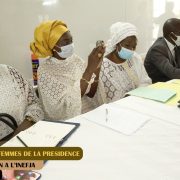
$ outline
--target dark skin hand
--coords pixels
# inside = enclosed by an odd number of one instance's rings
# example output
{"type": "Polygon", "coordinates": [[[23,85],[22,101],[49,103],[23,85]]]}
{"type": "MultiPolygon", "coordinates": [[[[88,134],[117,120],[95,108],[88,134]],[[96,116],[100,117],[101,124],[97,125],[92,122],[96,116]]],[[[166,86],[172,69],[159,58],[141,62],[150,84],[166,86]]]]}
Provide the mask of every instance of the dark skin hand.
{"type": "MultiPolygon", "coordinates": [[[[105,47],[103,46],[99,46],[95,48],[94,48],[88,57],[88,64],[86,69],[82,77],[88,81],[90,81],[91,78],[93,73],[96,71],[99,71],[98,67],[101,65],[103,58],[104,53],[105,51],[105,47]],[[101,57],[99,57],[99,54],[101,54],[101,57]]],[[[54,57],[59,60],[66,60],[62,58],[57,54],[57,52],[61,52],[61,47],[72,43],[73,41],[72,35],[71,35],[70,31],[66,31],[61,37],[56,44],[53,49],[53,57],[54,57]]],[[[81,96],[83,96],[86,91],[87,87],[88,87],[88,83],[86,81],[82,80],[81,80],[80,84],[81,90],[81,96]]],[[[89,93],[89,97],[91,94],[92,93],[89,93]]]]}
{"type": "Polygon", "coordinates": [[[30,121],[26,119],[18,126],[19,127],[15,130],[14,135],[14,136],[18,134],[20,132],[30,127],[36,123],[31,121],[30,121]]]}
{"type": "MultiPolygon", "coordinates": [[[[15,131],[13,135],[13,137],[18,134],[20,132],[30,127],[34,124],[36,123],[34,122],[32,122],[26,119],[18,126],[18,127],[15,131]]],[[[5,141],[0,141],[0,145],[4,144],[5,143],[12,138],[12,137],[10,138],[5,141]]]]}
{"type": "Polygon", "coordinates": [[[97,68],[95,72],[94,72],[96,76],[95,81],[91,84],[91,88],[88,94],[87,95],[88,97],[93,98],[97,90],[99,77],[100,69],[102,68],[98,67],[100,68],[97,68]]]}
{"type": "MultiPolygon", "coordinates": [[[[93,73],[95,73],[99,78],[100,67],[102,63],[104,52],[105,54],[105,47],[103,46],[99,46],[93,49],[93,50],[88,57],[88,64],[86,69],[83,75],[83,78],[87,80],[88,82],[91,78],[93,73]],[[101,54],[101,57],[99,57],[99,54],[101,54]]],[[[83,80],[81,80],[81,95],[83,96],[88,86],[88,84],[83,80]]],[[[94,95],[94,86],[91,85],[91,88],[89,93],[87,94],[89,97],[93,97],[94,95]]],[[[97,76],[96,79],[94,80],[97,80],[97,76]]]]}

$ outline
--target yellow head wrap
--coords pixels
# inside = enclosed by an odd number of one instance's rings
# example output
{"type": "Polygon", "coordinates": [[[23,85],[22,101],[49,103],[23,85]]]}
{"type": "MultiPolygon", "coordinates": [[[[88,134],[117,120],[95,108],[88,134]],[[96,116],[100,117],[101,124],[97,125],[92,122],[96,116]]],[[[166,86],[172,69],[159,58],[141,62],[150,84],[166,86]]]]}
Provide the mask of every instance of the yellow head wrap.
{"type": "Polygon", "coordinates": [[[57,42],[64,33],[68,31],[68,29],[65,23],[61,21],[56,20],[54,21],[49,21],[41,23],[35,30],[34,35],[34,42],[31,42],[30,44],[30,48],[33,53],[38,57],[43,58],[48,56],[52,56],[52,50],[57,42]]]}

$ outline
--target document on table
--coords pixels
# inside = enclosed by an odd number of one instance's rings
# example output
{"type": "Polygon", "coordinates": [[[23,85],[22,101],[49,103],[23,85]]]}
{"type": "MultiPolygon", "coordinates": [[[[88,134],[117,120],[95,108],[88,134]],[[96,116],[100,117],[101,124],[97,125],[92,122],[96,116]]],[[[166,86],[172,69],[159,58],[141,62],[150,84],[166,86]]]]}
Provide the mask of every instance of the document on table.
{"type": "Polygon", "coordinates": [[[99,107],[94,110],[84,114],[83,117],[90,121],[94,122],[95,123],[112,129],[126,135],[131,135],[137,131],[142,127],[151,119],[150,117],[139,113],[132,110],[127,109],[123,108],[118,108],[114,106],[111,104],[105,104],[99,107]]]}
{"type": "Polygon", "coordinates": [[[140,87],[138,88],[133,90],[127,93],[126,94],[140,97],[149,99],[159,101],[164,103],[168,101],[171,98],[176,95],[176,92],[174,90],[166,89],[162,89],[150,87],[140,87]]]}
{"type": "Polygon", "coordinates": [[[165,89],[172,90],[176,92],[176,95],[169,99],[169,100],[165,103],[169,105],[173,105],[177,106],[177,103],[180,99],[180,80],[172,80],[168,82],[159,82],[151,85],[148,87],[151,87],[159,89],[165,89]]]}
{"type": "Polygon", "coordinates": [[[166,82],[166,83],[170,83],[179,84],[180,86],[180,79],[173,79],[171,80],[166,82]]]}
{"type": "Polygon", "coordinates": [[[2,147],[24,147],[24,145],[18,140],[16,136],[14,137],[1,146],[2,147]]]}
{"type": "Polygon", "coordinates": [[[29,147],[54,147],[58,145],[63,143],[75,130],[79,125],[79,123],[62,122],[58,121],[40,121],[28,129],[19,133],[18,136],[19,140],[23,143],[29,147]]]}

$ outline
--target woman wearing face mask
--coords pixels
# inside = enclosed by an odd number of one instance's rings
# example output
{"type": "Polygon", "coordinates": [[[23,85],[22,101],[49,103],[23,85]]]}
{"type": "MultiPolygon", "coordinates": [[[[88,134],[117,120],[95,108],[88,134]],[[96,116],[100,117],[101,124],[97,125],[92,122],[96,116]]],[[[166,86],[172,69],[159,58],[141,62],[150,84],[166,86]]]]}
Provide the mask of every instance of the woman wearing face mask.
{"type": "Polygon", "coordinates": [[[34,40],[30,45],[32,52],[38,57],[47,59],[44,62],[40,63],[40,66],[38,70],[38,85],[39,95],[42,102],[46,118],[54,120],[64,120],[75,116],[81,114],[81,97],[86,93],[90,92],[90,86],[93,74],[101,63],[104,52],[104,47],[98,47],[94,49],[91,53],[88,58],[88,64],[86,68],[83,60],[74,53],[74,46],[72,36],[65,23],[61,21],[48,21],[41,24],[35,29],[34,40]]]}
{"type": "Polygon", "coordinates": [[[110,27],[110,38],[107,43],[106,50],[106,56],[104,57],[99,75],[97,74],[95,81],[96,82],[91,85],[95,87],[94,88],[95,95],[92,102],[95,106],[95,107],[100,105],[104,103],[107,103],[118,100],[124,97],[125,93],[140,86],[145,86],[152,83],[148,76],[142,63],[141,57],[136,54],[135,51],[137,43],[137,33],[136,28],[133,24],[127,23],[117,22],[110,27]],[[99,77],[99,82],[97,81],[99,77]],[[97,87],[97,92],[96,90],[97,87]]]}

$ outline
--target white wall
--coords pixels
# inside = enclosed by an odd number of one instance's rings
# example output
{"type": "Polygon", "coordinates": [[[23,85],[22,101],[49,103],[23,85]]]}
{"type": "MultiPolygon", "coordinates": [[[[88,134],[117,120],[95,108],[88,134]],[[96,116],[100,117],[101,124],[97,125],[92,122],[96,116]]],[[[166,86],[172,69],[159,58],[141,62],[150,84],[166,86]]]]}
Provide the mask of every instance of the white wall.
{"type": "Polygon", "coordinates": [[[18,69],[28,78],[32,78],[29,45],[30,41],[32,41],[34,29],[36,25],[38,25],[40,21],[47,19],[62,19],[67,23],[73,35],[76,48],[76,53],[85,59],[87,59],[88,54],[95,44],[96,40],[102,39],[106,41],[109,35],[109,26],[116,21],[127,21],[135,24],[139,30],[139,41],[137,51],[141,53],[146,52],[149,47],[157,37],[159,32],[159,29],[166,19],[172,17],[179,17],[180,7],[180,0],[174,0],[170,1],[162,0],[0,0],[0,20],[1,24],[0,29],[0,63],[8,64],[18,69]],[[43,3],[54,2],[54,4],[48,6],[43,5],[43,3]]]}

